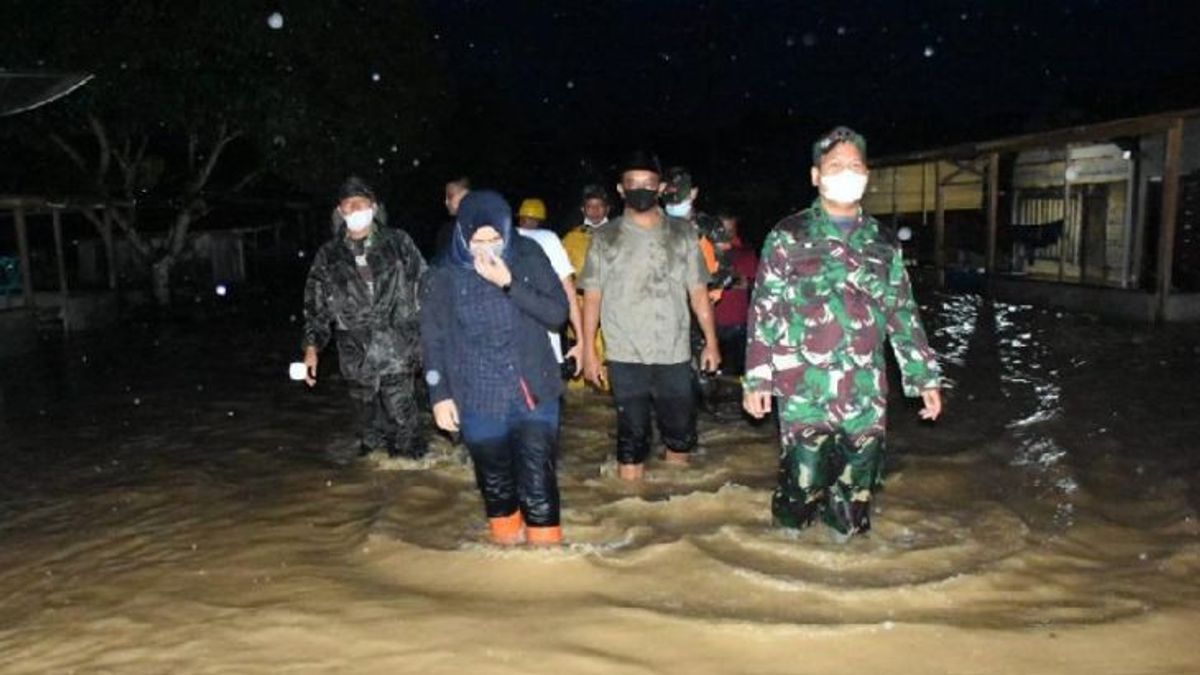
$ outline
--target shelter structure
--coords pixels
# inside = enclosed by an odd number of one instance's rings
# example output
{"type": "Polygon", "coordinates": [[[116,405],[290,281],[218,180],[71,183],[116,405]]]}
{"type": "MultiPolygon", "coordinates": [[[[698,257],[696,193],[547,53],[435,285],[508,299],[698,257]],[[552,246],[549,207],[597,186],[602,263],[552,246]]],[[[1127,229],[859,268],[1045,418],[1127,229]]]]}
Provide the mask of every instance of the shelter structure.
{"type": "Polygon", "coordinates": [[[871,185],[863,205],[879,218],[916,231],[921,257],[931,265],[939,285],[954,286],[974,282],[1002,299],[1058,306],[1120,318],[1150,321],[1200,320],[1200,109],[1186,109],[889,156],[872,161],[871,185]]]}

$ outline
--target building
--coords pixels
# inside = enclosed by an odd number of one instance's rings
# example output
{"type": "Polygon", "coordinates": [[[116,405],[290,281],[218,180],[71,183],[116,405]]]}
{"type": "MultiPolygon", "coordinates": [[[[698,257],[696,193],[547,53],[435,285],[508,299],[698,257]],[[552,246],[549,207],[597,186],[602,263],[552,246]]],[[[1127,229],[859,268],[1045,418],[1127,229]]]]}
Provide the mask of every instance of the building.
{"type": "Polygon", "coordinates": [[[930,264],[938,282],[951,287],[976,283],[1002,299],[1057,306],[1118,318],[1149,321],[1200,320],[1200,109],[1189,109],[884,157],[873,161],[871,183],[863,205],[876,216],[916,232],[918,257],[930,264]]]}

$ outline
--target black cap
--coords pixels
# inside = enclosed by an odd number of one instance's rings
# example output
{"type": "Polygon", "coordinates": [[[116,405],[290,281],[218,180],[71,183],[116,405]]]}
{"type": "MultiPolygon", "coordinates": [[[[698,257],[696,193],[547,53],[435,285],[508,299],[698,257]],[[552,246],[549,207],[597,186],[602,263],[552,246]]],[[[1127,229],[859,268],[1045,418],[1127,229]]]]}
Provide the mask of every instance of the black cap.
{"type": "Polygon", "coordinates": [[[638,170],[649,171],[661,176],[663,172],[657,155],[643,150],[635,150],[620,167],[621,173],[638,170]]]}
{"type": "Polygon", "coordinates": [[[599,199],[607,204],[609,201],[608,193],[603,186],[596,184],[589,184],[584,187],[581,192],[581,202],[586,202],[592,199],[599,199]]]}
{"type": "Polygon", "coordinates": [[[342,184],[339,188],[336,201],[340,202],[353,197],[365,197],[373,201],[377,201],[374,190],[364,181],[360,178],[356,176],[349,176],[342,184]]]}

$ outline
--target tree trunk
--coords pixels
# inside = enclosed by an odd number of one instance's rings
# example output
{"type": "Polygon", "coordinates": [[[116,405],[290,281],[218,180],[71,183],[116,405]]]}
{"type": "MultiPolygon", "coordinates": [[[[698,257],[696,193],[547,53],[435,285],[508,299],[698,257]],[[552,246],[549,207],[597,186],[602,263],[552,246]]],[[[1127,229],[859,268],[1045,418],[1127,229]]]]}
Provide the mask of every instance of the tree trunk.
{"type": "Polygon", "coordinates": [[[159,306],[164,307],[168,306],[171,300],[170,287],[170,275],[175,259],[174,255],[165,255],[152,263],[152,286],[154,298],[159,306]]]}
{"type": "Polygon", "coordinates": [[[117,256],[111,223],[103,227],[98,227],[105,253],[105,258],[108,281],[109,290],[117,290],[117,256]]]}

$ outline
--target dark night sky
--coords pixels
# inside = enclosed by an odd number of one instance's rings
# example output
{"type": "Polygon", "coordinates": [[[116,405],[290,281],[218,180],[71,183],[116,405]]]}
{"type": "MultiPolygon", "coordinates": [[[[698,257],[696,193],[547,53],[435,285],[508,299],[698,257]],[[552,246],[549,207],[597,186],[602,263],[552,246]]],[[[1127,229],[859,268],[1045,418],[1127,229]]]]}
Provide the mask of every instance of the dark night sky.
{"type": "Polygon", "coordinates": [[[578,143],[581,136],[611,135],[616,130],[638,129],[649,141],[660,135],[701,137],[747,119],[790,120],[797,126],[845,121],[864,127],[888,149],[900,149],[912,142],[958,140],[962,133],[1013,133],[1046,122],[1103,116],[1112,104],[1128,107],[1197,100],[1193,92],[1158,90],[1200,74],[1196,3],[1065,0],[1038,2],[690,2],[526,3],[438,0],[428,10],[452,73],[468,88],[490,81],[503,83],[508,110],[549,139],[578,143]],[[1158,99],[1137,101],[1147,93],[1158,99]]]}
{"type": "MultiPolygon", "coordinates": [[[[470,153],[490,137],[516,137],[525,162],[576,177],[567,160],[610,161],[630,146],[651,146],[669,163],[692,163],[711,182],[782,173],[803,174],[803,150],[814,134],[841,122],[865,132],[875,155],[1200,104],[1200,49],[1196,49],[1198,3],[1061,0],[1038,2],[801,2],[665,1],[573,3],[440,0],[428,3],[427,14],[460,107],[455,122],[464,141],[463,165],[470,167],[470,153]]],[[[556,179],[525,168],[514,181],[520,185],[556,179]]]]}
{"type": "MultiPolygon", "coordinates": [[[[815,135],[839,123],[855,127],[868,137],[874,156],[1200,104],[1200,51],[1197,47],[1200,2],[1053,0],[1010,2],[902,0],[859,2],[692,0],[582,1],[415,0],[416,14],[392,0],[257,0],[233,7],[229,30],[255,62],[272,62],[282,77],[304,77],[313,60],[338,55],[338,75],[327,86],[335,97],[355,86],[387,122],[402,109],[371,75],[382,72],[385,85],[419,78],[411,69],[421,67],[435,84],[413,114],[432,123],[424,137],[398,152],[386,128],[344,171],[365,171],[402,194],[392,199],[426,230],[444,216],[437,195],[444,180],[460,171],[504,190],[514,201],[532,192],[548,198],[556,220],[572,213],[578,189],[586,181],[616,182],[612,164],[635,146],[657,150],[665,164],[688,164],[699,177],[704,209],[731,202],[752,208],[763,222],[806,200],[806,149],[815,135]],[[384,58],[358,56],[363,20],[395,40],[384,58]],[[268,28],[267,17],[277,10],[287,19],[283,31],[268,28]],[[414,45],[424,62],[403,51],[414,45]]],[[[59,0],[57,13],[25,1],[27,16],[47,19],[45,26],[24,26],[27,41],[61,30],[64,18],[90,5],[82,0],[59,0]]],[[[103,78],[115,64],[85,59],[82,65],[39,51],[36,63],[0,63],[0,67],[97,68],[103,78]]],[[[333,117],[307,123],[309,139],[332,135],[350,119],[333,117]]],[[[146,46],[148,63],[155,63],[153,49],[172,49],[170,38],[146,46]]],[[[303,147],[304,138],[294,137],[289,147],[303,147]]]]}

